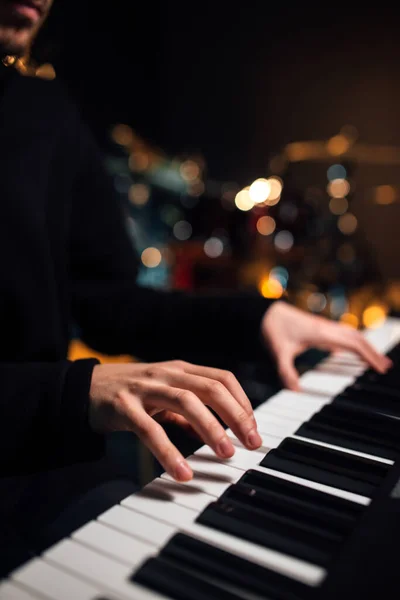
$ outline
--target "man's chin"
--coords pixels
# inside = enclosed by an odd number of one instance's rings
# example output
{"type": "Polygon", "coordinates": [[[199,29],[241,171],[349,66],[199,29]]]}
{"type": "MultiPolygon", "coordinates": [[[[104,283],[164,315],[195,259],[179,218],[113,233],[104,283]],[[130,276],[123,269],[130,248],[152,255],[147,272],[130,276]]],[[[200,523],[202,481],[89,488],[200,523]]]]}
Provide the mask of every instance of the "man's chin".
{"type": "Polygon", "coordinates": [[[12,55],[21,56],[25,54],[29,47],[32,33],[26,30],[0,27],[0,55],[12,55]]]}

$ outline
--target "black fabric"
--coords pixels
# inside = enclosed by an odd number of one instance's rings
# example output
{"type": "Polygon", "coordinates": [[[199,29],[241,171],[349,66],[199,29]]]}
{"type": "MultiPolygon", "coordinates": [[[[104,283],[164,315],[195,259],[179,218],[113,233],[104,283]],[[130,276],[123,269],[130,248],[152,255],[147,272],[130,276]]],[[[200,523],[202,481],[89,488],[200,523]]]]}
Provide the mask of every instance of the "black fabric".
{"type": "Polygon", "coordinates": [[[91,458],[100,448],[99,439],[87,428],[87,402],[93,361],[72,363],[66,360],[72,325],[77,326],[84,340],[97,350],[109,353],[129,353],[145,360],[203,357],[205,362],[213,356],[228,354],[249,360],[263,352],[259,332],[260,320],[269,303],[258,296],[195,296],[140,288],[136,284],[138,260],[126,231],[120,204],[114,196],[112,183],[104,171],[101,154],[61,84],[20,76],[14,72],[7,80],[0,102],[0,329],[2,338],[0,348],[0,471],[9,474],[91,458]]]}

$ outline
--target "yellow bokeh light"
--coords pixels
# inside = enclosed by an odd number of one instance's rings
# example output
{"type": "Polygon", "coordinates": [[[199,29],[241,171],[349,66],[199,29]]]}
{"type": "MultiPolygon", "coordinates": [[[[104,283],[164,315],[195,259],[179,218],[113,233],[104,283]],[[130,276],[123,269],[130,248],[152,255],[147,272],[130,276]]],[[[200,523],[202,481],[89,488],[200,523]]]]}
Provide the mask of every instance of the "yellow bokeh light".
{"type": "Polygon", "coordinates": [[[249,189],[249,195],[254,204],[263,202],[267,200],[271,191],[271,184],[267,179],[263,178],[259,178],[252,183],[249,189]]]}
{"type": "Polygon", "coordinates": [[[345,136],[340,134],[330,138],[327,144],[327,150],[330,154],[334,156],[338,156],[345,153],[349,148],[351,144],[350,140],[345,136]]]}
{"type": "Polygon", "coordinates": [[[353,214],[349,213],[345,213],[345,214],[341,216],[338,220],[338,227],[341,232],[345,235],[350,235],[356,231],[358,223],[356,218],[353,214]]]}
{"type": "Polygon", "coordinates": [[[359,320],[357,316],[351,313],[343,313],[340,318],[341,322],[350,326],[354,328],[358,328],[359,322],[359,320]]]}
{"type": "Polygon", "coordinates": [[[393,186],[389,185],[382,185],[376,187],[375,192],[375,203],[382,205],[386,205],[391,204],[395,202],[397,198],[397,194],[396,190],[393,186]]]}
{"type": "Polygon", "coordinates": [[[141,258],[143,265],[149,268],[154,268],[158,266],[161,262],[162,258],[161,252],[156,248],[152,247],[148,247],[141,253],[141,258]]]}
{"type": "Polygon", "coordinates": [[[346,196],[350,190],[350,186],[349,182],[345,179],[334,179],[330,181],[327,187],[327,191],[330,196],[334,198],[340,198],[346,196]]]}
{"type": "Polygon", "coordinates": [[[280,298],[283,294],[283,287],[281,283],[276,279],[268,277],[261,278],[259,285],[259,289],[261,294],[264,298],[276,299],[280,298]]]}
{"type": "Polygon", "coordinates": [[[254,206],[254,202],[251,198],[249,194],[249,190],[248,186],[237,193],[235,197],[235,204],[237,208],[243,211],[247,211],[251,210],[254,206]]]}
{"type": "Polygon", "coordinates": [[[276,203],[275,201],[278,201],[281,195],[283,187],[283,184],[281,179],[277,177],[269,177],[268,181],[270,185],[270,191],[267,200],[267,204],[276,203]]]}
{"type": "Polygon", "coordinates": [[[37,68],[36,71],[35,75],[43,79],[50,80],[54,80],[56,77],[56,73],[54,68],[52,64],[48,63],[44,63],[37,68]]]}
{"type": "Polygon", "coordinates": [[[132,184],[129,189],[128,196],[131,203],[138,206],[144,206],[148,201],[150,196],[150,192],[149,188],[146,184],[139,183],[135,184],[132,184]]]}
{"type": "Polygon", "coordinates": [[[133,134],[132,130],[128,125],[122,124],[118,124],[113,127],[111,134],[112,139],[119,145],[126,146],[130,145],[133,139],[133,134]]]}
{"type": "Polygon", "coordinates": [[[274,219],[272,217],[268,216],[263,216],[258,219],[256,226],[258,232],[262,235],[267,236],[273,233],[276,227],[276,223],[274,219]]]}
{"type": "Polygon", "coordinates": [[[370,328],[376,328],[382,325],[382,324],[385,319],[387,314],[387,310],[384,306],[380,305],[373,305],[364,310],[362,318],[364,326],[370,328]]]}
{"type": "Polygon", "coordinates": [[[338,198],[334,197],[330,200],[329,204],[329,208],[332,213],[336,215],[341,215],[345,213],[348,209],[349,205],[347,199],[342,197],[338,198]]]}

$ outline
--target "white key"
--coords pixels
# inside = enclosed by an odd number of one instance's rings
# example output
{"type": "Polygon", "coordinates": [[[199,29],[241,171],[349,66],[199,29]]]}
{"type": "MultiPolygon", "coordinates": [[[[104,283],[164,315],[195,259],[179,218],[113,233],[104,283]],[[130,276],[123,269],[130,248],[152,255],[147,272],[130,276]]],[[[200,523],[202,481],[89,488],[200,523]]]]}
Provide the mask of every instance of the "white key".
{"type": "MultiPolygon", "coordinates": [[[[192,455],[188,458],[188,462],[194,472],[194,476],[192,480],[183,484],[215,497],[219,497],[229,485],[236,482],[242,474],[238,469],[225,465],[221,462],[210,462],[194,455],[192,455]]],[[[168,480],[173,481],[169,474],[163,473],[161,477],[168,480]]]]}
{"type": "MultiPolygon", "coordinates": [[[[210,502],[210,496],[184,484],[162,478],[158,478],[144,487],[140,494],[144,494],[153,493],[164,499],[175,503],[199,512],[203,510],[210,502]]],[[[123,500],[121,504],[125,504],[123,500]]]]}
{"type": "Polygon", "coordinates": [[[62,568],[71,571],[86,580],[92,581],[99,585],[104,589],[116,594],[127,600],[160,600],[165,598],[165,596],[149,590],[137,584],[130,582],[129,578],[132,574],[133,570],[132,568],[94,551],[74,541],[66,539],[50,549],[44,555],[45,560],[62,568]]]}
{"type": "Polygon", "coordinates": [[[19,583],[51,600],[92,600],[101,595],[101,589],[97,584],[93,584],[86,582],[55,566],[47,563],[40,559],[34,559],[13,573],[12,578],[19,583]]]}
{"type": "Polygon", "coordinates": [[[377,461],[383,463],[393,465],[394,461],[392,460],[369,454],[361,452],[348,448],[341,446],[335,445],[321,441],[297,435],[290,436],[291,437],[323,447],[329,448],[362,457],[377,461]]]}
{"type": "Polygon", "coordinates": [[[174,528],[164,524],[155,523],[154,520],[149,518],[144,515],[139,519],[128,509],[119,505],[116,505],[99,516],[98,520],[123,532],[134,536],[158,547],[164,545],[174,533],[174,528]]]}
{"type": "MultiPolygon", "coordinates": [[[[292,422],[289,422],[285,417],[277,415],[270,413],[261,412],[256,415],[257,426],[258,425],[258,430],[262,430],[266,433],[273,435],[285,435],[287,432],[297,425],[292,422]]],[[[298,426],[303,422],[301,417],[297,421],[298,426]]]]}
{"type": "MultiPolygon", "coordinates": [[[[124,500],[123,505],[130,511],[134,510],[136,513],[140,513],[159,520],[166,523],[178,527],[193,523],[198,513],[190,509],[170,502],[160,501],[157,497],[153,496],[142,497],[138,494],[134,494],[124,500]]],[[[209,496],[211,502],[212,500],[209,496]]]]}
{"type": "Polygon", "coordinates": [[[370,498],[365,497],[348,491],[333,487],[313,481],[305,479],[279,471],[260,466],[252,467],[256,470],[285,480],[294,482],[309,488],[317,490],[339,497],[367,506],[371,502],[370,498]]]}
{"type": "Polygon", "coordinates": [[[324,373],[313,370],[303,375],[300,379],[300,383],[301,389],[305,392],[314,392],[319,395],[329,396],[331,398],[337,395],[354,382],[355,378],[351,376],[324,373]]]}
{"type": "MultiPolygon", "coordinates": [[[[276,435],[271,435],[265,432],[259,427],[258,431],[262,439],[263,446],[268,448],[275,447],[285,438],[288,433],[276,435]]],[[[230,438],[232,442],[235,447],[246,448],[229,428],[226,431],[227,436],[230,438]]],[[[292,427],[286,429],[289,431],[296,431],[299,427],[294,427],[292,422],[292,427]]],[[[197,451],[195,454],[197,455],[197,451]]]]}
{"type": "MultiPolygon", "coordinates": [[[[199,456],[213,463],[217,462],[240,469],[245,471],[260,463],[260,462],[265,456],[269,449],[264,446],[259,449],[251,451],[246,449],[243,447],[235,447],[235,454],[231,458],[221,461],[208,446],[204,446],[195,452],[195,456],[199,456]]],[[[281,442],[278,439],[274,447],[281,442]]]]}
{"type": "Polygon", "coordinates": [[[31,592],[16,584],[10,581],[6,581],[5,583],[0,584],[0,600],[41,600],[40,597],[31,592]]]}
{"type": "Polygon", "coordinates": [[[137,567],[148,558],[156,553],[155,546],[120,532],[97,521],[92,521],[75,532],[72,536],[72,538],[83,544],[123,562],[128,565],[137,567]]]}

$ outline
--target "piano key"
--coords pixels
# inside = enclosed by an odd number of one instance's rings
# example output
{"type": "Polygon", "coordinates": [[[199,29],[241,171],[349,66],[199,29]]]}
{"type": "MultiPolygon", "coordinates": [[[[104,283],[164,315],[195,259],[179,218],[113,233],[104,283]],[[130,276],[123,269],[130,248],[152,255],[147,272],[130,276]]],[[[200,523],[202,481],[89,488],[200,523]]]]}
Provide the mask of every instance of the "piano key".
{"type": "MultiPolygon", "coordinates": [[[[167,501],[175,503],[199,512],[210,502],[210,496],[182,483],[168,480],[160,477],[145,486],[141,491],[134,495],[146,495],[155,493],[159,497],[167,501]]],[[[215,456],[214,452],[207,446],[206,447],[215,456]]],[[[124,499],[121,504],[126,504],[124,499]]]]}
{"type": "Polygon", "coordinates": [[[310,393],[314,393],[320,396],[327,396],[332,397],[339,393],[354,382],[354,377],[350,376],[335,374],[336,375],[319,372],[314,370],[304,374],[300,379],[300,385],[303,392],[310,393]]]}
{"type": "Polygon", "coordinates": [[[389,465],[393,465],[395,461],[371,454],[369,454],[348,448],[341,445],[325,442],[318,439],[312,438],[305,435],[296,435],[298,434],[289,437],[305,442],[326,448],[341,451],[348,454],[372,460],[383,463],[389,465]]]}
{"type": "Polygon", "coordinates": [[[167,598],[164,595],[156,593],[130,581],[130,577],[132,572],[132,568],[94,551],[74,541],[66,539],[54,546],[43,555],[45,560],[50,564],[54,564],[60,568],[69,571],[90,582],[94,582],[97,585],[101,585],[103,589],[108,591],[128,600],[159,600],[167,598]]]}
{"type": "Polygon", "coordinates": [[[353,449],[363,454],[378,455],[383,458],[394,460],[400,452],[400,423],[387,417],[372,414],[368,411],[356,410],[333,404],[326,406],[312,417],[310,421],[303,423],[296,433],[296,435],[315,439],[320,441],[353,449]]]}
{"type": "Polygon", "coordinates": [[[155,551],[154,545],[132,537],[116,530],[98,521],[92,521],[73,533],[72,538],[81,543],[90,547],[95,550],[108,555],[125,563],[131,566],[139,566],[141,562],[154,555],[155,551]]]}
{"type": "Polygon", "coordinates": [[[338,405],[352,409],[361,409],[389,416],[398,419],[400,418],[400,398],[390,393],[380,394],[374,392],[362,390],[355,385],[346,389],[340,394],[335,397],[332,403],[334,405],[338,405]]]}
{"type": "Polygon", "coordinates": [[[47,563],[40,559],[34,559],[13,573],[11,577],[17,583],[25,586],[47,599],[54,600],[92,600],[101,597],[101,588],[96,583],[92,584],[82,580],[68,573],[56,566],[47,563]]]}
{"type": "Polygon", "coordinates": [[[167,558],[161,556],[156,558],[150,559],[132,579],[149,587],[153,590],[166,593],[170,597],[176,600],[213,600],[241,600],[244,596],[239,596],[230,590],[220,586],[209,580],[204,574],[200,574],[190,569],[185,569],[167,558]]]}
{"type": "Polygon", "coordinates": [[[160,554],[179,564],[186,566],[210,577],[214,577],[218,581],[224,581],[234,586],[237,590],[254,593],[259,597],[274,600],[301,600],[310,597],[311,589],[307,586],[289,578],[283,576],[275,572],[212,546],[185,534],[177,534],[162,550],[160,554]]]}
{"type": "Polygon", "coordinates": [[[378,485],[382,482],[390,467],[383,463],[370,460],[343,452],[326,448],[291,438],[287,438],[277,449],[271,450],[261,462],[261,466],[271,468],[309,479],[366,496],[372,495],[378,485]]]}
{"type": "MultiPolygon", "coordinates": [[[[181,527],[193,523],[196,517],[197,513],[190,509],[174,503],[167,502],[160,500],[158,496],[154,494],[153,497],[150,493],[145,497],[141,497],[135,493],[124,501],[124,505],[129,511],[133,510],[138,513],[151,517],[155,517],[160,521],[177,527],[181,527]]],[[[209,497],[211,502],[213,498],[209,497]]]]}
{"type": "MultiPolygon", "coordinates": [[[[250,451],[242,447],[235,447],[235,454],[230,458],[223,461],[215,455],[212,449],[207,446],[204,446],[195,452],[194,456],[203,458],[208,461],[221,463],[236,468],[243,470],[247,470],[260,463],[269,449],[264,446],[256,450],[250,451]]],[[[281,441],[280,439],[276,438],[274,446],[270,447],[276,447],[281,441]]]]}
{"type": "Polygon", "coordinates": [[[99,516],[98,520],[103,523],[125,533],[130,534],[140,539],[145,542],[159,546],[164,544],[174,533],[174,528],[165,524],[161,524],[144,515],[139,519],[127,508],[119,505],[115,505],[110,509],[99,516]]]}
{"type": "Polygon", "coordinates": [[[316,565],[327,566],[343,541],[343,536],[334,533],[309,524],[302,523],[282,512],[261,511],[243,506],[238,503],[226,503],[219,501],[210,504],[197,518],[197,522],[214,530],[222,531],[237,537],[239,541],[246,540],[262,547],[274,549],[286,555],[293,556],[316,565]]]}
{"type": "MultiPolygon", "coordinates": [[[[319,585],[326,575],[326,570],[314,564],[284,554],[268,548],[264,548],[245,540],[240,540],[239,544],[237,537],[201,525],[193,521],[192,523],[184,525],[180,524],[176,532],[180,531],[198,539],[211,544],[219,548],[262,566],[269,568],[297,580],[314,586],[319,585]]],[[[153,513],[154,524],[162,523],[162,519],[167,516],[153,513]]],[[[137,521],[141,518],[142,513],[136,513],[137,521]]],[[[151,511],[151,499],[149,499],[148,511],[151,511]]],[[[132,507],[132,514],[136,514],[132,507]]],[[[175,514],[173,518],[177,518],[175,514]]]]}
{"type": "Polygon", "coordinates": [[[251,497],[255,497],[261,494],[261,498],[266,497],[277,499],[278,498],[297,506],[306,507],[311,507],[315,514],[325,514],[336,521],[347,525],[359,517],[364,510],[363,506],[354,502],[310,488],[276,477],[270,476],[253,469],[244,473],[241,479],[235,484],[227,489],[221,497],[222,500],[228,494],[230,490],[239,487],[247,490],[251,497]]]}
{"type": "Polygon", "coordinates": [[[0,584],[0,596],[1,600],[39,600],[43,600],[43,596],[41,597],[26,589],[10,581],[5,582],[0,584]]]}
{"type": "MultiPolygon", "coordinates": [[[[240,471],[221,462],[213,462],[202,459],[195,455],[191,455],[188,460],[189,464],[195,475],[193,479],[184,484],[188,486],[218,498],[228,485],[237,481],[241,475],[240,471]]],[[[163,473],[161,477],[170,481],[174,481],[168,473],[163,473]]]]}

